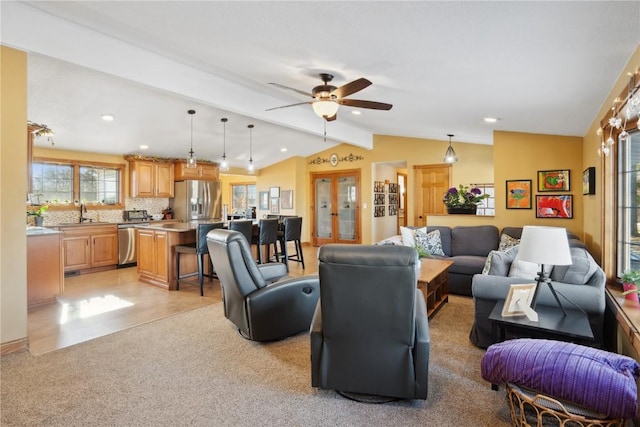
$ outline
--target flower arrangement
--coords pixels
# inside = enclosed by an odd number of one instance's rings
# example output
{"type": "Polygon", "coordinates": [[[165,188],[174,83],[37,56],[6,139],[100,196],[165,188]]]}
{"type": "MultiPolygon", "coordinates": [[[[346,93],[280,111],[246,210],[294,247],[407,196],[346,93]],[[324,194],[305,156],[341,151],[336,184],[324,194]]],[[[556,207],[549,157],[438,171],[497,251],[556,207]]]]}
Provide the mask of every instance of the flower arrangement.
{"type": "Polygon", "coordinates": [[[475,187],[470,188],[467,186],[460,185],[458,188],[454,187],[449,188],[449,189],[443,198],[443,202],[447,208],[471,208],[475,207],[484,199],[490,196],[487,194],[482,194],[482,192],[479,188],[475,187]]]}
{"type": "Polygon", "coordinates": [[[27,211],[27,216],[33,216],[40,217],[48,210],[49,206],[48,205],[44,205],[35,210],[31,211],[27,211]]]}

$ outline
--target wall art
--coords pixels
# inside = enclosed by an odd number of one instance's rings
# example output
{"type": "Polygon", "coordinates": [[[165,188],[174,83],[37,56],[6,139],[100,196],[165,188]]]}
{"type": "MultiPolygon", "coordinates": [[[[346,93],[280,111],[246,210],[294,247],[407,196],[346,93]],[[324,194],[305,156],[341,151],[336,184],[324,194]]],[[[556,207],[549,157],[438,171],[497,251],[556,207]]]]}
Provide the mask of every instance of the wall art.
{"type": "Polygon", "coordinates": [[[384,185],[384,181],[374,181],[374,193],[383,193],[385,192],[384,185]]]}
{"type": "Polygon", "coordinates": [[[279,198],[277,197],[271,197],[270,208],[270,213],[273,214],[279,214],[279,198]]]}
{"type": "Polygon", "coordinates": [[[374,205],[384,205],[385,203],[385,194],[383,193],[374,193],[374,205]]]}
{"type": "Polygon", "coordinates": [[[506,180],[506,209],[532,209],[532,180],[506,180]]]}
{"type": "Polygon", "coordinates": [[[381,206],[374,206],[374,217],[384,217],[385,215],[385,206],[383,205],[379,205],[381,206]]]}
{"type": "Polygon", "coordinates": [[[538,192],[555,191],[570,191],[570,170],[548,170],[546,171],[538,171],[538,192]]]}
{"type": "Polygon", "coordinates": [[[397,206],[396,204],[392,204],[388,206],[389,210],[389,216],[393,216],[397,215],[397,206]]]}
{"type": "Polygon", "coordinates": [[[595,195],[595,167],[589,167],[583,171],[583,195],[595,195]]]}
{"type": "Polygon", "coordinates": [[[573,218],[573,195],[536,195],[536,218],[561,218],[568,219],[573,218]]]}
{"type": "Polygon", "coordinates": [[[280,187],[270,187],[269,193],[271,198],[276,198],[280,197],[280,187]]]}
{"type": "Polygon", "coordinates": [[[289,209],[289,210],[293,209],[293,190],[282,190],[281,193],[280,203],[281,205],[281,209],[289,209]]]}

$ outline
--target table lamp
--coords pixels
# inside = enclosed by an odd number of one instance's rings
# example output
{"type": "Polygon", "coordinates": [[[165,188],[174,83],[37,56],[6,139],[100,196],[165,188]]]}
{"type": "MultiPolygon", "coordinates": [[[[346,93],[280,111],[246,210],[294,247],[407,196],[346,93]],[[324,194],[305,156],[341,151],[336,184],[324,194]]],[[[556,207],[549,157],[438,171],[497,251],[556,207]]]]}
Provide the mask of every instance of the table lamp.
{"type": "Polygon", "coordinates": [[[558,305],[566,316],[567,314],[565,309],[561,303],[548,275],[545,270],[545,265],[572,265],[572,260],[567,235],[566,229],[559,227],[531,226],[524,226],[522,232],[518,254],[518,259],[524,261],[532,262],[540,265],[540,270],[537,280],[537,284],[531,304],[531,308],[535,309],[537,297],[541,283],[546,283],[550,290],[558,305]]]}

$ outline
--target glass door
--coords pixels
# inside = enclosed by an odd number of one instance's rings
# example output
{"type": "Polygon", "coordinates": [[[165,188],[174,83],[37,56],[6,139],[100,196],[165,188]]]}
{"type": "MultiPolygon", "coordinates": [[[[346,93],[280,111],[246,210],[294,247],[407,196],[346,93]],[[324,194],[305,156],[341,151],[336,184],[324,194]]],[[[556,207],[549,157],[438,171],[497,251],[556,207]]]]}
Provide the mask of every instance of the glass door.
{"type": "Polygon", "coordinates": [[[318,246],[329,243],[360,243],[359,206],[360,202],[359,195],[359,171],[345,171],[336,173],[322,173],[312,174],[314,207],[312,207],[313,217],[313,245],[318,246]]]}

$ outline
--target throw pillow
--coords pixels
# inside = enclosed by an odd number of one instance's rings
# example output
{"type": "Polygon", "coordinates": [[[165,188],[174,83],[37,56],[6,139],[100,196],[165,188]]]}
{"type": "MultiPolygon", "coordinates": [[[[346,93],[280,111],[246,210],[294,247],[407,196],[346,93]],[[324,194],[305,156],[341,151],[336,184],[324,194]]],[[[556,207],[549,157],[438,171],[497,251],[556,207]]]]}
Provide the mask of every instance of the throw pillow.
{"type": "Polygon", "coordinates": [[[512,263],[518,254],[519,246],[515,246],[505,251],[493,251],[493,254],[491,258],[490,267],[488,273],[490,275],[500,276],[507,277],[512,263]]]}
{"type": "Polygon", "coordinates": [[[423,232],[420,228],[419,230],[415,230],[415,235],[416,247],[420,252],[425,251],[430,255],[434,255],[445,256],[443,251],[441,238],[439,230],[434,230],[428,233],[423,232]]]}
{"type": "Polygon", "coordinates": [[[403,240],[401,235],[397,235],[382,240],[376,243],[376,245],[397,245],[402,246],[403,244],[403,240]]]}
{"type": "Polygon", "coordinates": [[[517,239],[510,236],[506,234],[502,234],[500,240],[498,251],[504,251],[512,247],[516,246],[520,244],[520,239],[517,239]]]}
{"type": "Polygon", "coordinates": [[[509,277],[521,278],[534,280],[538,277],[539,269],[539,265],[535,263],[520,260],[516,258],[511,265],[508,276],[509,277]]]}
{"type": "Polygon", "coordinates": [[[404,246],[416,247],[415,234],[416,231],[419,230],[425,233],[427,232],[427,227],[419,228],[419,229],[407,227],[400,227],[400,229],[404,246]]]}
{"type": "Polygon", "coordinates": [[[591,257],[586,249],[579,247],[570,247],[571,256],[572,260],[572,264],[568,266],[554,266],[554,267],[551,273],[551,280],[561,282],[581,285],[587,283],[598,267],[591,257]]]}

